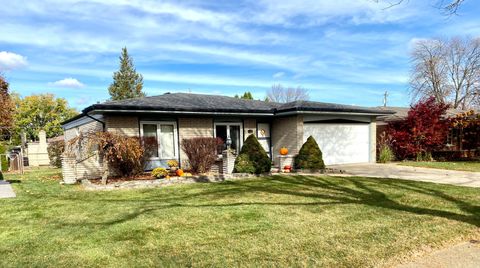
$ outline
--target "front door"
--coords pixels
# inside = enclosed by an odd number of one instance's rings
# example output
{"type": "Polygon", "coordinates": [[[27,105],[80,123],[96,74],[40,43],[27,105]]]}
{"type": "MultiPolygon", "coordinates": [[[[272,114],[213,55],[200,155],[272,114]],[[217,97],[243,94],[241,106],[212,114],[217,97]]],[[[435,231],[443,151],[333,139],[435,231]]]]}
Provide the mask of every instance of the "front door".
{"type": "Polygon", "coordinates": [[[219,138],[222,142],[219,146],[217,154],[221,154],[223,150],[227,149],[228,145],[230,145],[230,148],[234,154],[239,153],[242,143],[243,134],[241,130],[241,123],[215,123],[215,137],[219,138]]]}

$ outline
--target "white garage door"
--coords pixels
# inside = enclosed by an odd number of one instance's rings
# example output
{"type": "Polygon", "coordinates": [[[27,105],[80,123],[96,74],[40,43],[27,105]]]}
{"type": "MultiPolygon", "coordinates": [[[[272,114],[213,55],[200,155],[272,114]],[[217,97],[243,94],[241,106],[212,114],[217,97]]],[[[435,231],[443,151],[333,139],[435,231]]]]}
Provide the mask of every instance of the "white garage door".
{"type": "Polygon", "coordinates": [[[369,162],[369,124],[353,123],[305,123],[304,126],[304,143],[310,135],[314,137],[318,144],[323,154],[323,158],[326,165],[354,163],[362,163],[369,162]]]}

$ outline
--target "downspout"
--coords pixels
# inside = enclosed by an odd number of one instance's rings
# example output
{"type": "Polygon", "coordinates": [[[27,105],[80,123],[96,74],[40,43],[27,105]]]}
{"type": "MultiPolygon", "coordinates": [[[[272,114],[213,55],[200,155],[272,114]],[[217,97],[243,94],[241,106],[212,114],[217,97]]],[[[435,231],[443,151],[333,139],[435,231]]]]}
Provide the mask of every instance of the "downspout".
{"type": "Polygon", "coordinates": [[[105,122],[95,118],[91,116],[87,113],[84,115],[89,118],[102,124],[102,131],[105,132],[106,126],[105,122]]]}

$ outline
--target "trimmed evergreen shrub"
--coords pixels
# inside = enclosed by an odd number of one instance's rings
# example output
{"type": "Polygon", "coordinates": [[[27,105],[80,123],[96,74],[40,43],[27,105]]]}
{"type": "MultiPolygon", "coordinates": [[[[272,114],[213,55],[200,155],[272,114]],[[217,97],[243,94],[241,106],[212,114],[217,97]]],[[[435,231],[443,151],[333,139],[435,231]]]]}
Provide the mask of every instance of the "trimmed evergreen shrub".
{"type": "Polygon", "coordinates": [[[235,160],[234,172],[241,173],[255,173],[255,168],[252,162],[247,154],[240,154],[235,160]]]}
{"type": "Polygon", "coordinates": [[[271,161],[267,154],[255,136],[252,133],[245,141],[241,149],[240,154],[236,157],[234,168],[234,172],[239,173],[253,173],[258,174],[270,172],[271,166],[271,161]]]}
{"type": "Polygon", "coordinates": [[[317,143],[311,135],[307,140],[302,146],[298,154],[295,159],[295,169],[299,169],[322,170],[325,169],[325,165],[323,161],[322,153],[317,143]]]}

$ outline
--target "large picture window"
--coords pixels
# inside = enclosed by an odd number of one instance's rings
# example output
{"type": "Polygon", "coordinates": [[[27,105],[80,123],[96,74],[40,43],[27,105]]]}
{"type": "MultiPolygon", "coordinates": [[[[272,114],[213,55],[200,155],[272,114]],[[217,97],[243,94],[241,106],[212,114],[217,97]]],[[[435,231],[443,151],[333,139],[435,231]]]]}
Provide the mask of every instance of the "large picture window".
{"type": "Polygon", "coordinates": [[[177,131],[176,122],[149,122],[141,122],[141,133],[142,141],[144,145],[146,154],[149,160],[155,160],[178,159],[178,150],[177,131]]]}

